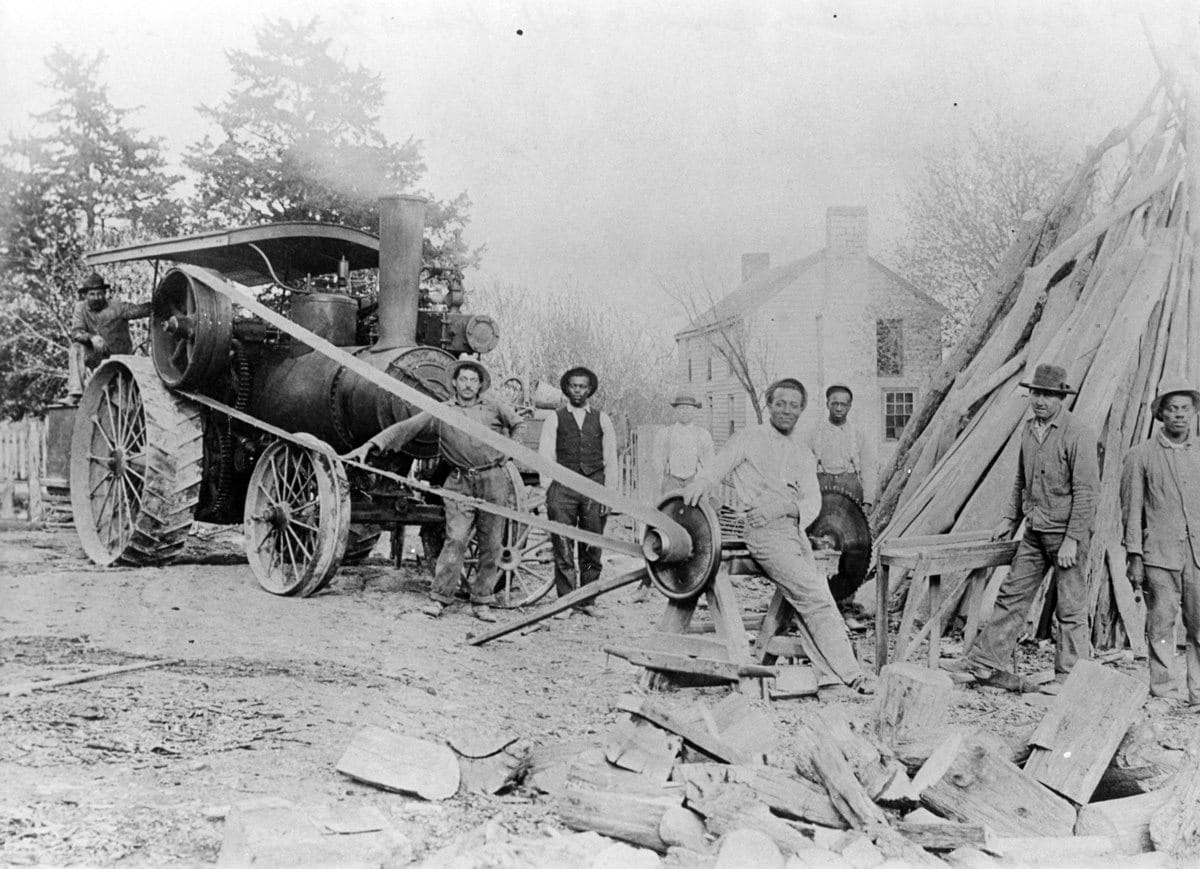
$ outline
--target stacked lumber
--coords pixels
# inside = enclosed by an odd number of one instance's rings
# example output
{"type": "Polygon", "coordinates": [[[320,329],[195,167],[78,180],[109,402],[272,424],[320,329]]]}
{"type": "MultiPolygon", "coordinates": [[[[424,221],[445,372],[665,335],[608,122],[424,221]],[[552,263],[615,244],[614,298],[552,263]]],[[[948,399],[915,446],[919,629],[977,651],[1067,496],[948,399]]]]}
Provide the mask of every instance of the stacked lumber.
{"type": "MultiPolygon", "coordinates": [[[[1129,449],[1152,434],[1151,402],[1161,380],[1181,376],[1200,382],[1200,294],[1192,280],[1200,250],[1200,219],[1189,215],[1189,179],[1200,179],[1200,148],[1187,149],[1184,133],[1192,120],[1183,106],[1200,106],[1200,98],[1183,100],[1187,76],[1164,76],[1136,118],[1092,149],[1041,214],[1029,215],[984,293],[961,341],[925,389],[885,476],[874,520],[879,544],[907,537],[994,528],[1013,484],[1027,399],[1020,385],[1040,363],[1062,364],[1079,393],[1064,404],[1097,434],[1102,482],[1087,565],[1094,642],[1098,648],[1144,643],[1143,628],[1125,573],[1118,494],[1121,463],[1129,449]]],[[[897,583],[896,592],[924,605],[925,587],[897,583]]],[[[950,596],[964,576],[942,578],[950,596]]]]}

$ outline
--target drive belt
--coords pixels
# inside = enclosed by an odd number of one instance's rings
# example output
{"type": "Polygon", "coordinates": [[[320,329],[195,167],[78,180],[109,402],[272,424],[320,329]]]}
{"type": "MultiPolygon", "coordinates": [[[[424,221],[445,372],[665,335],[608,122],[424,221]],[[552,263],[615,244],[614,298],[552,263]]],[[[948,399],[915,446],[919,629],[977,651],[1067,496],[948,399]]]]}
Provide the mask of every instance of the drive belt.
{"type": "Polygon", "coordinates": [[[178,394],[229,417],[257,428],[285,441],[319,452],[345,465],[362,469],[410,488],[445,499],[472,505],[477,509],[590,545],[616,551],[639,558],[644,557],[641,547],[637,544],[608,537],[460,493],[441,488],[357,461],[341,459],[326,442],[305,433],[291,433],[202,394],[178,390],[178,394]]]}

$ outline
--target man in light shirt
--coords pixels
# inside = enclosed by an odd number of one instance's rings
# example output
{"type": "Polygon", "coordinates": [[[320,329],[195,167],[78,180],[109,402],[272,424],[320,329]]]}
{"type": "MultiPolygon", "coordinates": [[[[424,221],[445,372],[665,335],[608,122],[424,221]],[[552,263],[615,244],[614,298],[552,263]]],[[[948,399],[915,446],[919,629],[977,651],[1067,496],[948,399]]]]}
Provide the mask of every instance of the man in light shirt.
{"type": "Polygon", "coordinates": [[[696,411],[701,408],[700,402],[692,395],[679,392],[671,402],[675,415],[675,423],[665,429],[662,444],[658,453],[661,464],[662,479],[661,490],[663,494],[681,489],[688,485],[699,471],[712,462],[715,452],[714,442],[710,433],[694,422],[696,411]]]}
{"type": "MultiPolygon", "coordinates": [[[[578,366],[565,371],[559,385],[569,402],[545,420],[540,436],[539,454],[616,492],[619,480],[615,430],[609,415],[590,406],[590,399],[598,387],[597,375],[586,367],[578,366]]],[[[599,578],[602,566],[600,548],[580,543],[558,535],[551,535],[554,555],[556,589],[560,597],[599,578]]],[[[595,501],[543,476],[542,486],[549,484],[546,497],[548,519],[599,534],[603,533],[607,517],[607,508],[595,501]]],[[[591,616],[591,605],[579,605],[576,610],[591,616]]]]}
{"type": "Polygon", "coordinates": [[[818,685],[827,688],[844,685],[858,693],[870,693],[874,690],[856,659],[825,576],[817,568],[810,543],[804,532],[821,511],[821,498],[813,452],[794,428],[808,400],[803,384],[791,377],[773,383],[766,392],[770,421],[737,432],[683,492],[684,502],[695,506],[708,490],[728,476],[746,510],[745,546],[768,578],[780,588],[800,620],[805,645],[818,673],[818,685]]]}
{"type": "Polygon", "coordinates": [[[874,445],[864,430],[848,419],[854,397],[851,389],[843,384],[833,384],[826,391],[828,416],[818,423],[812,435],[811,443],[818,465],[818,477],[823,489],[833,486],[839,487],[858,500],[867,514],[871,510],[877,484],[877,470],[874,445]]]}

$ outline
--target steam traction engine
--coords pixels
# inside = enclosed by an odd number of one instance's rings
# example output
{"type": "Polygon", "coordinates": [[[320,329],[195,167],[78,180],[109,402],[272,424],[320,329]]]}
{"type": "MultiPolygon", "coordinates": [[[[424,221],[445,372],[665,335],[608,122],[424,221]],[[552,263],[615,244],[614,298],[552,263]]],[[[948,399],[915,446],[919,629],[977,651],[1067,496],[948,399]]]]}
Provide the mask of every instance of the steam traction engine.
{"type": "MultiPolygon", "coordinates": [[[[486,353],[496,345],[498,334],[491,318],[461,313],[461,282],[451,276],[447,304],[431,304],[420,288],[425,201],[415,197],[393,196],[381,199],[380,236],[327,224],[295,222],[223,231],[99,252],[88,257],[92,266],[138,259],[167,260],[172,265],[154,289],[150,357],[122,356],[105,361],[89,383],[75,415],[70,468],[72,510],[84,550],[95,563],[161,564],[180,551],[194,519],[225,524],[245,522],[247,557],[261,585],[274,593],[309,595],[328,582],[342,562],[365,558],[384,526],[439,522],[442,510],[404,486],[346,469],[326,452],[305,448],[281,436],[305,431],[341,454],[417,410],[409,403],[241,308],[228,288],[255,288],[256,299],[286,313],[292,322],[395,379],[439,400],[450,395],[445,371],[460,353],[486,353]],[[345,291],[352,272],[378,267],[378,304],[363,306],[345,291]]],[[[407,474],[415,462],[436,458],[437,440],[425,438],[383,458],[382,465],[397,474],[407,474]]]]}

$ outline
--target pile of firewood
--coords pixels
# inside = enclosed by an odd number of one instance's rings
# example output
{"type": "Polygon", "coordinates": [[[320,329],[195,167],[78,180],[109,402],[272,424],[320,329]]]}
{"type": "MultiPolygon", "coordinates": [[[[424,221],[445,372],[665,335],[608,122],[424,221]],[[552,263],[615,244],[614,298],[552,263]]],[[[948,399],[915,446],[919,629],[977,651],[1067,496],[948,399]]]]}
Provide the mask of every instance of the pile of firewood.
{"type": "MultiPolygon", "coordinates": [[[[1149,408],[1161,380],[1181,376],[1200,382],[1200,290],[1193,289],[1200,246],[1200,218],[1189,214],[1190,192],[1200,189],[1200,148],[1186,149],[1186,130],[1194,143],[1200,136],[1200,110],[1189,111],[1174,79],[1163,79],[1136,119],[1094,148],[1043,214],[1027,219],[982,297],[962,340],[927,386],[888,471],[874,520],[881,544],[911,536],[994,528],[1014,483],[1023,420],[1027,417],[1027,392],[1019,387],[1040,363],[1062,364],[1079,393],[1064,403],[1097,434],[1102,480],[1087,569],[1091,593],[1093,640],[1100,649],[1142,640],[1141,621],[1126,577],[1118,498],[1121,465],[1130,447],[1150,437],[1154,423],[1149,408]],[[1099,214],[1088,218],[1115,175],[1115,190],[1099,214]],[[1127,150],[1130,159],[1121,166],[1116,157],[1127,150]]],[[[925,588],[897,589],[924,601],[925,588]]],[[[951,593],[966,590],[957,578],[946,584],[951,593]]]]}
{"type": "Polygon", "coordinates": [[[946,717],[953,687],[947,674],[907,663],[885,667],[872,722],[857,728],[833,708],[814,705],[795,736],[798,752],[785,756],[778,750],[769,718],[735,692],[711,709],[700,702],[673,708],[660,699],[625,697],[617,706],[628,715],[603,739],[536,748],[531,756],[529,784],[553,797],[563,822],[574,830],[593,831],[667,856],[667,864],[693,866],[779,865],[794,855],[806,865],[876,865],[891,858],[913,866],[949,860],[978,866],[1016,861],[1040,866],[1045,860],[1116,858],[1158,849],[1182,858],[1200,855],[1200,804],[1196,799],[1200,753],[1176,752],[1178,771],[1157,770],[1158,790],[1143,794],[1129,761],[1149,743],[1133,724],[1146,697],[1147,686],[1111,668],[1084,660],[1077,666],[1035,732],[1015,746],[987,733],[950,727],[946,717]],[[1095,803],[1092,799],[1121,793],[1130,795],[1095,803]]]}

